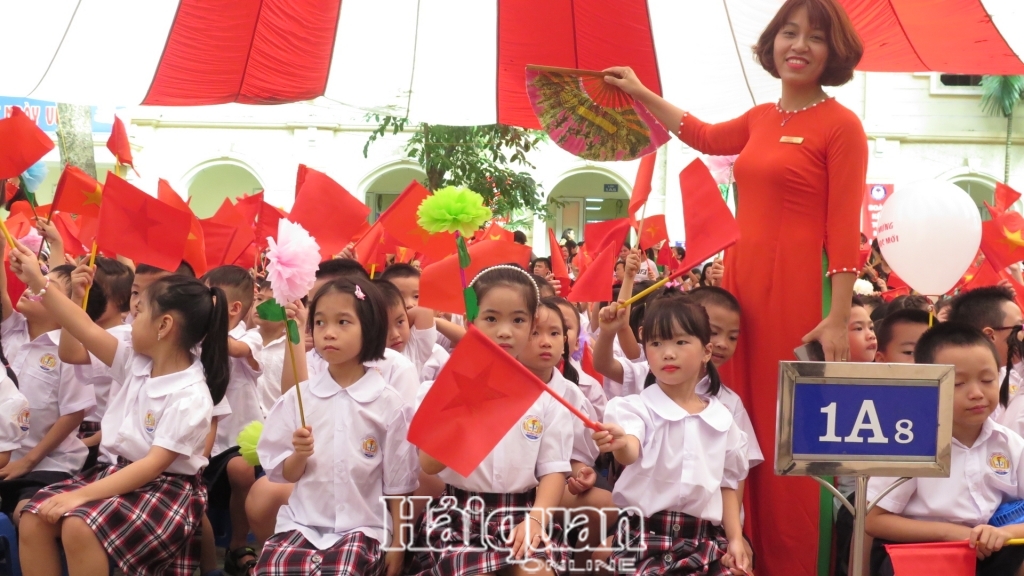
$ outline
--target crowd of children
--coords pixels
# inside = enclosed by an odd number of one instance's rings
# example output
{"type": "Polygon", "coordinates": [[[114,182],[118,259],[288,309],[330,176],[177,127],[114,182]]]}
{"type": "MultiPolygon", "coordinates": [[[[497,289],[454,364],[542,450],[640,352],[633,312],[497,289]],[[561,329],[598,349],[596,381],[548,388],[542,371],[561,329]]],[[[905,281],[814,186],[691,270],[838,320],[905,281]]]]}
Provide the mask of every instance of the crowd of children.
{"type": "MultiPolygon", "coordinates": [[[[7,373],[0,380],[0,508],[18,527],[24,575],[61,574],[216,574],[219,570],[210,517],[230,530],[223,567],[228,574],[420,574],[424,575],[618,573],[655,574],[753,574],[755,558],[743,529],[743,495],[747,473],[765,459],[742,401],[718,375],[734,353],[741,328],[741,303],[710,279],[722,275],[720,263],[706,269],[695,286],[674,282],[631,308],[612,303],[576,305],[556,296],[549,263],[539,258],[528,271],[514,265],[491,266],[470,280],[480,309],[471,325],[598,426],[596,432],[548,394],[542,394],[469,476],[463,476],[408,441],[409,424],[469,327],[463,318],[420,307],[418,268],[394,263],[373,280],[359,263],[342,257],[322,262],[308,297],[286,306],[287,315],[305,329],[306,339],[291,344],[284,322],[260,319],[254,307],[274,296],[270,284],[237,265],[214,268],[197,280],[186,265],[172,272],[100,257],[95,266],[62,264],[48,270],[20,243],[9,254],[10,269],[28,288],[13,304],[0,274],[0,338],[7,373]],[[240,456],[238,433],[252,421],[263,422],[255,467],[240,456]]],[[[999,286],[970,290],[943,304],[942,323],[924,298],[854,298],[849,325],[850,361],[953,364],[956,370],[951,478],[910,480],[884,496],[868,517],[872,574],[892,574],[884,543],[970,539],[978,554],[980,574],[1022,574],[1024,547],[1002,546],[1024,529],[988,524],[999,504],[1024,498],[1024,399],[1019,395],[1022,313],[1011,290],[999,286]]],[[[644,287],[657,275],[639,252],[624,250],[621,275],[644,287]]],[[[842,508],[837,519],[837,573],[846,574],[853,521],[842,508]]],[[[892,479],[877,478],[868,487],[872,500],[892,479]]]]}

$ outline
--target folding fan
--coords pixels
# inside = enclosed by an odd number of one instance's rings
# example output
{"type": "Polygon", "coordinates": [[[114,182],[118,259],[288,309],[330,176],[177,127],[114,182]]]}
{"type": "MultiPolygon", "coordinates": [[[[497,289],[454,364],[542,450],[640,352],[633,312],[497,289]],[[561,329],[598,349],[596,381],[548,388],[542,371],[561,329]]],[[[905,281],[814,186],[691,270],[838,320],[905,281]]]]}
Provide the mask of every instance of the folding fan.
{"type": "Polygon", "coordinates": [[[532,107],[543,128],[559,146],[577,156],[594,161],[632,160],[653,152],[669,139],[669,134],[645,107],[620,89],[605,82],[604,72],[540,66],[526,66],[527,89],[532,107]]]}

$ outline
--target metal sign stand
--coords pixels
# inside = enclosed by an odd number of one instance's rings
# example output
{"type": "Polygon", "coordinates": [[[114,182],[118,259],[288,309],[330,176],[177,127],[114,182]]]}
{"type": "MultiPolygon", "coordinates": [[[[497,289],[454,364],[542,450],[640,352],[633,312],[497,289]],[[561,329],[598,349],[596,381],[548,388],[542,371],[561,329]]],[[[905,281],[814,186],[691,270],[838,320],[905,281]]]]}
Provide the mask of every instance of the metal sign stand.
{"type": "Polygon", "coordinates": [[[866,515],[878,502],[894,489],[912,478],[903,476],[888,487],[872,502],[867,503],[867,484],[870,477],[864,476],[856,476],[857,483],[855,491],[855,504],[851,504],[847,498],[843,495],[828,481],[817,476],[811,476],[814,480],[831,492],[852,515],[854,520],[853,531],[853,541],[851,547],[851,556],[852,568],[850,572],[850,576],[860,576],[863,572],[863,553],[866,515]]]}

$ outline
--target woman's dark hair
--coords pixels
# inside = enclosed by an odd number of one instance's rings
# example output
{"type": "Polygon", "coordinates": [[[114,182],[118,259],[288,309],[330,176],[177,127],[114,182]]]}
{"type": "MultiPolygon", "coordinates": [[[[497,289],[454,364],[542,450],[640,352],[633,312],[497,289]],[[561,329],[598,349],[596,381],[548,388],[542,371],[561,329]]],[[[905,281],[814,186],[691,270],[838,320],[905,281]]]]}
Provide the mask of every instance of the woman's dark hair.
{"type": "Polygon", "coordinates": [[[810,25],[821,30],[825,33],[828,50],[827,62],[818,81],[822,86],[840,86],[852,80],[854,70],[863,55],[863,45],[844,9],[834,0],[787,0],[779,10],[762,33],[753,49],[755,60],[770,74],[776,78],[780,77],[774,61],[774,43],[776,37],[787,23],[793,12],[800,8],[806,8],[810,25]]]}
{"type": "Polygon", "coordinates": [[[134,280],[134,272],[126,265],[114,259],[103,257],[97,257],[95,283],[102,286],[108,302],[114,305],[115,309],[122,313],[130,312],[131,287],[134,280]]]}
{"type": "Polygon", "coordinates": [[[354,281],[343,278],[329,281],[320,287],[310,302],[308,312],[308,330],[313,331],[318,305],[324,296],[335,293],[344,293],[353,297],[362,335],[362,345],[357,360],[361,363],[383,360],[386,347],[388,324],[387,309],[384,298],[378,288],[370,281],[354,281]],[[361,299],[357,294],[357,289],[363,294],[361,299]]]}
{"type": "Polygon", "coordinates": [[[713,262],[708,262],[703,266],[701,270],[699,283],[701,287],[706,287],[710,286],[708,278],[708,272],[713,266],[713,262]]]}
{"type": "Polygon", "coordinates": [[[3,366],[6,371],[7,376],[9,377],[17,388],[20,388],[16,373],[15,373],[5,355],[2,350],[2,346],[0,346],[0,362],[3,366]]]}
{"type": "Polygon", "coordinates": [[[541,300],[540,305],[556,314],[561,324],[563,337],[562,366],[562,375],[568,380],[578,385],[579,383],[579,375],[575,368],[570,361],[570,347],[567,335],[567,327],[565,319],[558,304],[560,299],[552,298],[545,298],[541,300]]]}
{"type": "MultiPolygon", "coordinates": [[[[671,297],[654,300],[649,306],[644,316],[641,344],[646,345],[647,341],[671,338],[674,332],[678,329],[698,339],[704,347],[710,343],[711,335],[710,320],[704,307],[690,302],[684,297],[671,297]]],[[[709,381],[709,395],[717,396],[721,388],[721,381],[717,369],[710,360],[706,364],[706,370],[709,381]]],[[[645,388],[655,382],[651,372],[645,382],[645,388]]]]}
{"type": "Polygon", "coordinates": [[[534,285],[531,274],[516,265],[505,265],[511,267],[492,267],[485,270],[476,277],[473,286],[478,302],[482,302],[487,293],[498,287],[505,287],[519,291],[524,300],[527,311],[531,319],[536,315],[539,301],[538,287],[534,285]]]}
{"type": "Polygon", "coordinates": [[[187,352],[202,342],[200,358],[212,400],[216,405],[223,399],[230,377],[228,351],[228,323],[227,296],[220,287],[208,287],[196,278],[183,275],[176,274],[163,277],[155,281],[145,292],[148,302],[153,308],[153,317],[170,313],[181,325],[178,345],[187,352]]]}

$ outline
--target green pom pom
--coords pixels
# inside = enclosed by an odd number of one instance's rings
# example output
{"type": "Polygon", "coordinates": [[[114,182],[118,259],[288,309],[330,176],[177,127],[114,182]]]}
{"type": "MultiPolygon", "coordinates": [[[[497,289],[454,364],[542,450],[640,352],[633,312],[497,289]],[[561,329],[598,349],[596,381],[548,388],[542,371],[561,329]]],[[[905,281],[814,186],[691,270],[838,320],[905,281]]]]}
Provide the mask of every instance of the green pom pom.
{"type": "Polygon", "coordinates": [[[418,224],[430,233],[448,232],[453,233],[457,231],[463,235],[471,237],[481,225],[488,221],[492,215],[490,210],[484,206],[482,197],[469,189],[463,188],[447,187],[435,192],[422,202],[418,210],[418,224]]]}
{"type": "Polygon", "coordinates": [[[241,455],[247,464],[255,467],[260,464],[256,449],[257,444],[260,438],[264,426],[262,421],[253,421],[246,426],[238,435],[237,440],[241,455]]]}

